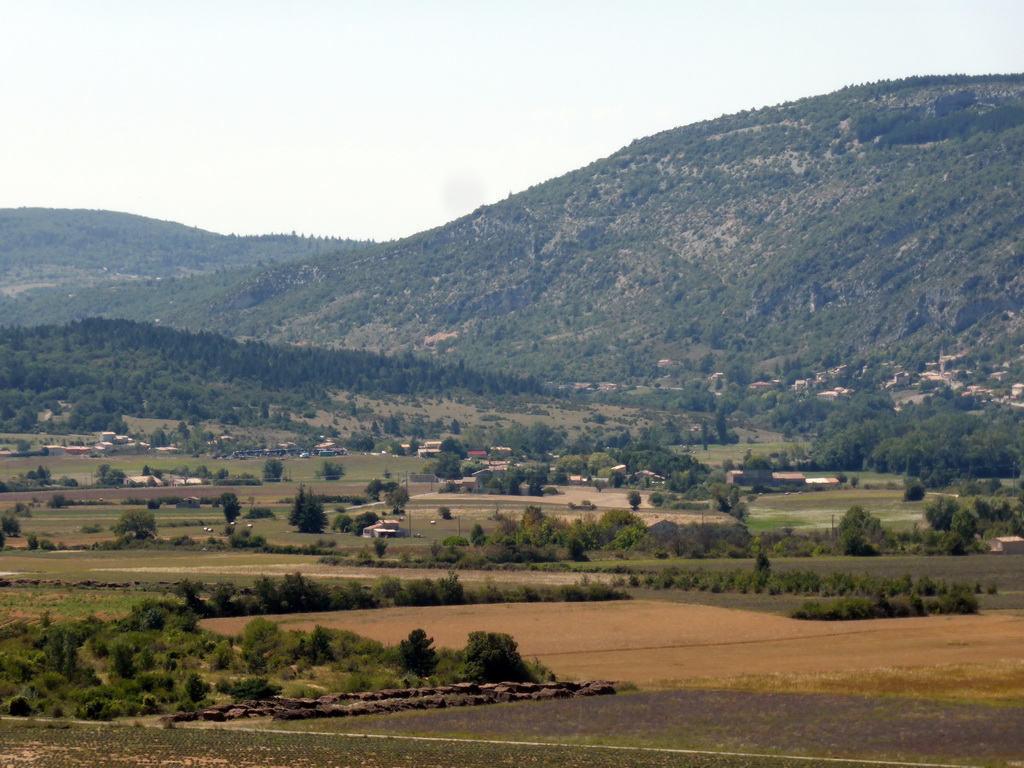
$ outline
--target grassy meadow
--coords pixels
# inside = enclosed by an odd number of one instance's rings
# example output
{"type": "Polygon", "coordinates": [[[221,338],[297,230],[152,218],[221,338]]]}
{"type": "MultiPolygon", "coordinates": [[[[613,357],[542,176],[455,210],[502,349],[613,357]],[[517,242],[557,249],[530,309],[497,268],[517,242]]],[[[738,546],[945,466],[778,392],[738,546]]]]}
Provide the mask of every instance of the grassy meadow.
{"type": "Polygon", "coordinates": [[[904,502],[902,490],[877,489],[873,488],[844,488],[835,490],[764,494],[758,495],[748,502],[749,512],[748,526],[752,531],[771,530],[784,527],[829,529],[851,507],[860,506],[881,519],[886,527],[895,529],[911,528],[923,519],[923,509],[925,502],[904,502]]]}

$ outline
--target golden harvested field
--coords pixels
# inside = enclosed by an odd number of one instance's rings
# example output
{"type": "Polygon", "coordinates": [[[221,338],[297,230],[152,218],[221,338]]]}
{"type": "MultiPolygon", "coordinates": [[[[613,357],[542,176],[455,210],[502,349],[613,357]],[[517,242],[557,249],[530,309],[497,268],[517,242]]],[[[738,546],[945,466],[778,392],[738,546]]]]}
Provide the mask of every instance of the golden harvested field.
{"type": "MultiPolygon", "coordinates": [[[[285,628],[309,630],[316,625],[347,629],[394,645],[415,628],[424,628],[439,646],[461,647],[472,630],[507,632],[515,637],[524,656],[538,658],[563,678],[602,678],[648,685],[669,684],[675,681],[748,675],[845,672],[893,667],[923,667],[954,664],[988,664],[1003,660],[1024,660],[1024,617],[1005,615],[959,616],[829,623],[800,621],[778,616],[712,607],[649,601],[595,603],[508,604],[414,608],[295,615],[271,617],[285,628]]],[[[206,620],[205,627],[227,634],[239,634],[248,618],[206,620]]]]}
{"type": "MultiPolygon", "coordinates": [[[[621,489],[607,488],[600,492],[592,486],[566,486],[559,488],[559,494],[554,496],[535,497],[498,495],[474,496],[433,492],[416,495],[419,502],[433,502],[439,505],[448,505],[452,502],[469,501],[491,509],[497,504],[504,506],[511,505],[520,512],[528,505],[535,504],[545,507],[563,507],[567,512],[569,502],[578,505],[582,502],[589,501],[600,511],[611,509],[630,509],[627,497],[629,489],[621,489]]],[[[648,494],[644,492],[641,507],[645,509],[652,509],[647,500],[648,494]]]]}

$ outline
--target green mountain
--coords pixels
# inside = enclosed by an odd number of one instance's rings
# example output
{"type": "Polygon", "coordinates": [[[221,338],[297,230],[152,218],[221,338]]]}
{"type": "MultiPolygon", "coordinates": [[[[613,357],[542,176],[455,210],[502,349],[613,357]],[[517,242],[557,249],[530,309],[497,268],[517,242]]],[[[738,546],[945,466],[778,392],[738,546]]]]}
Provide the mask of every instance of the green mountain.
{"type": "MultiPolygon", "coordinates": [[[[866,85],[666,131],[635,142],[609,157],[412,238],[275,266],[221,288],[109,287],[90,306],[117,307],[120,314],[251,337],[380,350],[427,349],[493,369],[528,371],[553,380],[641,380],[660,375],[659,359],[682,372],[725,368],[736,381],[800,364],[834,364],[880,356],[913,360],[961,345],[1002,349],[1022,331],[1024,243],[1024,75],[972,77],[925,77],[866,85]]],[[[52,319],[44,301],[32,306],[0,302],[0,318],[52,319]]],[[[85,309],[62,301],[55,318],[85,309]]]]}
{"type": "Polygon", "coordinates": [[[303,237],[294,235],[226,236],[175,223],[108,211],[20,208],[0,210],[0,283],[6,296],[57,288],[63,293],[105,283],[201,275],[227,270],[250,269],[356,247],[364,243],[334,238],[303,237]]]}

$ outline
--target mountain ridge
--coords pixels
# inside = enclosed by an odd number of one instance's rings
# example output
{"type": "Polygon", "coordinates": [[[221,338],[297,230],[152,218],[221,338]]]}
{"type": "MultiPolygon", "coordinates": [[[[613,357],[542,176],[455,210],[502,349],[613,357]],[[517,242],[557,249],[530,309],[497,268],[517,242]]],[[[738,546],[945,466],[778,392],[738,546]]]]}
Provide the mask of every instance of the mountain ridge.
{"type": "MultiPolygon", "coordinates": [[[[827,364],[881,354],[931,358],[940,346],[1003,343],[1021,333],[1020,311],[1024,308],[1024,216],[1020,215],[1024,160],[1024,75],[923,77],[869,84],[671,129],[633,142],[616,153],[439,227],[400,240],[273,266],[171,306],[147,294],[145,311],[184,327],[218,328],[236,336],[380,350],[417,349],[462,359],[490,368],[528,371],[552,380],[649,380],[663,374],[658,362],[668,360],[683,376],[729,365],[740,379],[789,365],[827,364]]],[[[116,301],[141,320],[144,310],[116,301]]]]}
{"type": "Polygon", "coordinates": [[[363,245],[358,241],[279,234],[252,236],[223,235],[178,223],[132,214],[100,210],[23,207],[0,210],[0,278],[8,295],[46,288],[82,288],[113,281],[182,277],[232,269],[255,268],[291,259],[307,258],[312,253],[336,252],[363,245]]]}

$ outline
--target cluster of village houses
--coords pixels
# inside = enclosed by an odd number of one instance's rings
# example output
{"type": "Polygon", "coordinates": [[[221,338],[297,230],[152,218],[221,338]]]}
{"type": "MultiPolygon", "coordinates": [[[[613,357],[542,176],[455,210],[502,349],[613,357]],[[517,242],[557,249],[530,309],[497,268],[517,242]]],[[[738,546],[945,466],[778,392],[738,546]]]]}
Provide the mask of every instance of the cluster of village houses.
{"type": "Polygon", "coordinates": [[[147,453],[152,450],[158,453],[172,453],[177,451],[175,447],[160,447],[152,449],[149,443],[138,441],[126,435],[119,435],[111,431],[100,432],[98,441],[90,445],[48,445],[44,446],[50,456],[67,456],[100,455],[113,453],[128,454],[147,453]]]}
{"type": "Polygon", "coordinates": [[[726,482],[733,485],[754,487],[755,486],[773,487],[790,486],[808,486],[825,488],[837,487],[841,484],[839,479],[835,477],[807,477],[801,472],[788,472],[754,469],[746,470],[731,470],[726,473],[726,482]]]}
{"type": "MultiPolygon", "coordinates": [[[[964,357],[964,353],[940,356],[938,361],[926,363],[926,370],[917,375],[917,383],[929,382],[938,385],[946,386],[957,391],[961,390],[963,396],[973,396],[983,399],[1006,404],[1012,407],[1024,407],[1024,383],[1014,383],[1009,386],[1008,393],[1004,382],[1011,375],[1004,364],[1004,369],[993,371],[988,377],[997,383],[993,386],[985,386],[978,384],[965,385],[962,379],[971,376],[974,372],[954,366],[956,362],[964,357]]],[[[884,384],[887,389],[897,389],[911,386],[915,383],[914,375],[898,368],[891,379],[884,384]]]]}
{"type": "MultiPolygon", "coordinates": [[[[991,386],[965,383],[964,379],[972,376],[973,372],[956,366],[956,362],[966,357],[966,352],[954,354],[941,354],[937,361],[926,362],[924,372],[912,374],[901,367],[896,367],[891,378],[883,385],[886,390],[906,389],[917,385],[930,383],[949,387],[965,396],[973,396],[1015,407],[1024,407],[1024,383],[1014,383],[1007,387],[1005,381],[1010,375],[1008,362],[988,376],[995,383],[991,386]]],[[[817,373],[812,378],[798,379],[787,387],[781,379],[755,381],[747,386],[753,392],[762,392],[787,389],[794,392],[813,392],[817,398],[826,401],[834,401],[851,396],[855,390],[845,387],[828,385],[844,375],[847,365],[840,365],[817,373]]],[[[712,386],[728,381],[724,372],[714,372],[707,379],[712,386]]],[[[664,369],[676,365],[678,361],[667,359],[658,360],[657,367],[664,369]]],[[[593,389],[594,385],[587,383],[579,383],[574,386],[578,389],[593,389]]],[[[616,385],[601,385],[608,392],[616,385]]]]}
{"type": "MultiPolygon", "coordinates": [[[[929,384],[945,386],[966,396],[971,396],[1016,407],[1024,407],[1024,383],[1013,383],[1007,388],[1004,382],[1011,375],[1007,366],[988,375],[995,383],[992,387],[978,384],[965,384],[964,379],[973,375],[972,371],[956,366],[956,362],[965,357],[966,353],[940,355],[938,360],[925,363],[925,371],[918,373],[911,373],[900,367],[896,368],[892,377],[883,385],[886,390],[906,389],[921,384],[929,384]]],[[[808,391],[820,388],[842,375],[846,368],[845,364],[826,371],[817,373],[814,378],[797,380],[788,388],[792,391],[808,391]]],[[[851,395],[853,390],[839,386],[817,391],[815,396],[829,402],[851,395]]],[[[781,381],[756,381],[749,387],[756,391],[763,391],[781,386],[781,381]]]]}

